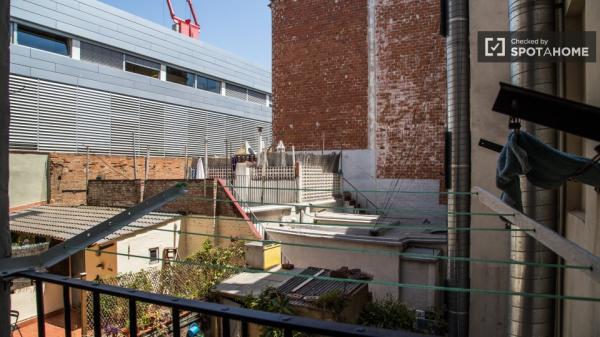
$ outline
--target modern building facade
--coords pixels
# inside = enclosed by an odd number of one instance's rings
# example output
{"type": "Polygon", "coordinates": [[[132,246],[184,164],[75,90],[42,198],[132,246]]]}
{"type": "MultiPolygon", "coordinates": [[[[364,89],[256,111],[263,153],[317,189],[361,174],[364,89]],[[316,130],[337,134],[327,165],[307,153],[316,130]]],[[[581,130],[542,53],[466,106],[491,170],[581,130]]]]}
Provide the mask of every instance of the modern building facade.
{"type": "Polygon", "coordinates": [[[11,111],[10,145],[13,150],[84,153],[115,154],[145,154],[147,150],[154,156],[204,155],[205,140],[210,154],[224,154],[227,139],[234,150],[246,141],[257,143],[257,127],[263,127],[263,135],[269,142],[271,130],[271,72],[249,63],[236,56],[95,0],[12,0],[11,5],[10,95],[11,111]]]}

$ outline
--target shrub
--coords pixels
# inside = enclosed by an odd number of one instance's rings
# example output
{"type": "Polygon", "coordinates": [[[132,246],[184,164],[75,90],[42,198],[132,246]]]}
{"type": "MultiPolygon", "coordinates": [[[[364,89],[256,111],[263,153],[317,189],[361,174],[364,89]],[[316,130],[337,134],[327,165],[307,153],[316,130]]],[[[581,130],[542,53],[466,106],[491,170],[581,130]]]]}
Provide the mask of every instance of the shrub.
{"type": "Polygon", "coordinates": [[[386,299],[368,303],[364,308],[359,317],[358,324],[376,327],[390,329],[400,329],[409,330],[413,329],[414,324],[416,320],[415,312],[402,303],[391,298],[386,298],[386,299]]]}

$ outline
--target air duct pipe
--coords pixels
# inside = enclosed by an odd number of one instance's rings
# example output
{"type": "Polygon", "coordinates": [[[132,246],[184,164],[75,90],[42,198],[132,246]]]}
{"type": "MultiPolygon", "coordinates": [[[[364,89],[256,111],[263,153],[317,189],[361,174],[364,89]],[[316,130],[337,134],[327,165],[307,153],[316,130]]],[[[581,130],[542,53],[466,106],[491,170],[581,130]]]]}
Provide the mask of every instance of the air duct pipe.
{"type": "MultiPolygon", "coordinates": [[[[448,188],[449,192],[469,192],[471,188],[470,99],[470,76],[468,0],[448,0],[447,6],[448,32],[446,41],[447,47],[447,121],[450,145],[450,179],[448,188]]],[[[449,229],[470,227],[470,196],[466,194],[448,193],[448,256],[453,257],[470,257],[470,232],[465,230],[459,231],[449,229]]],[[[465,292],[449,292],[448,297],[448,305],[449,311],[448,322],[449,336],[454,337],[468,336],[469,330],[469,294],[465,292]]],[[[448,259],[447,278],[448,286],[466,289],[470,288],[469,263],[465,261],[460,261],[448,259]]]]}
{"type": "MultiPolygon", "coordinates": [[[[538,337],[554,336],[554,300],[541,298],[528,298],[517,296],[510,296],[509,336],[538,337]]],[[[555,0],[509,0],[509,24],[511,32],[555,32],[555,0]]],[[[552,63],[522,62],[515,60],[510,65],[512,84],[550,94],[556,94],[556,65],[552,63]]],[[[529,183],[523,177],[522,182],[523,211],[530,217],[555,230],[557,222],[557,191],[539,189],[529,183]]],[[[541,293],[555,293],[555,271],[550,268],[537,268],[530,266],[512,264],[510,270],[510,290],[514,292],[541,293]]],[[[550,250],[523,232],[511,232],[511,258],[520,261],[544,263],[556,263],[556,257],[550,250]]],[[[556,147],[557,143],[557,131],[530,123],[524,125],[526,130],[547,144],[556,147]]]]}

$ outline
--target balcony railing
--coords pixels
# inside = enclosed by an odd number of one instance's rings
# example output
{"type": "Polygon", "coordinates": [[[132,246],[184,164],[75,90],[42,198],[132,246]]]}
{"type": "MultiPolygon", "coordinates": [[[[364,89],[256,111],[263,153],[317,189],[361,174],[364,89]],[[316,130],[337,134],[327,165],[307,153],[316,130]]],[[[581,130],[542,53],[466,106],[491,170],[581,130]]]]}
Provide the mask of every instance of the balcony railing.
{"type": "MultiPolygon", "coordinates": [[[[93,322],[93,337],[102,337],[100,294],[114,296],[127,299],[129,304],[129,330],[129,336],[137,336],[138,331],[136,302],[144,302],[170,308],[172,317],[172,337],[180,337],[180,313],[186,311],[221,318],[221,336],[226,337],[232,336],[230,330],[230,321],[241,321],[241,337],[249,336],[249,323],[282,329],[285,337],[292,337],[294,332],[302,332],[324,336],[375,337],[398,336],[415,337],[424,335],[403,331],[396,331],[314,319],[260,311],[228,306],[216,303],[185,299],[167,295],[157,294],[66,277],[43,272],[25,271],[15,275],[35,281],[37,310],[38,337],[45,337],[45,326],[43,292],[43,283],[50,283],[62,286],[63,290],[63,304],[65,309],[71,307],[69,293],[71,288],[92,292],[93,322]]],[[[71,310],[64,310],[64,323],[65,337],[71,337],[71,310]]]]}

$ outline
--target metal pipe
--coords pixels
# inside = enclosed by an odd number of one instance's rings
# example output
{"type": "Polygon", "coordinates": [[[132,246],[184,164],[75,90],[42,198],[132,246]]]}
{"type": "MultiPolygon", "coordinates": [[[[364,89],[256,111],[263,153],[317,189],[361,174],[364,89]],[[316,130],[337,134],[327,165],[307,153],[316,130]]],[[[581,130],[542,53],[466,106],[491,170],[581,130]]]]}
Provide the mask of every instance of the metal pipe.
{"type": "MultiPolygon", "coordinates": [[[[3,163],[0,167],[0,258],[9,258],[11,255],[11,237],[8,214],[9,206],[9,196],[8,192],[9,180],[9,128],[10,114],[9,91],[9,74],[10,54],[9,50],[10,38],[10,18],[9,13],[10,1],[0,1],[0,99],[0,162],[3,163]]],[[[8,337],[11,335],[10,326],[10,282],[4,279],[0,279],[0,337],[8,337]]]]}
{"type": "MultiPolygon", "coordinates": [[[[446,39],[447,87],[447,119],[451,150],[450,157],[450,192],[469,192],[471,188],[471,175],[470,112],[470,98],[469,23],[468,0],[449,0],[447,8],[448,28],[448,35],[446,39]]],[[[449,337],[469,336],[469,293],[448,293],[448,327],[449,337]]],[[[448,199],[448,228],[469,228],[471,219],[469,215],[464,215],[470,213],[470,195],[450,193],[448,199]]],[[[449,287],[470,288],[470,270],[468,262],[454,260],[448,261],[447,277],[449,287]]],[[[448,256],[453,257],[470,257],[470,231],[464,231],[448,230],[448,256]]]]}
{"type": "MultiPolygon", "coordinates": [[[[554,301],[550,299],[528,299],[511,296],[510,300],[509,325],[508,336],[554,336],[554,301]]],[[[522,32],[555,31],[555,0],[509,0],[509,26],[511,32],[522,32]]],[[[550,94],[556,94],[556,64],[517,60],[511,63],[511,82],[516,85],[550,94]]],[[[526,179],[522,179],[523,209],[524,213],[538,222],[555,230],[557,219],[557,192],[552,190],[542,190],[529,183],[526,179]]],[[[530,266],[512,265],[510,269],[510,291],[538,293],[555,293],[555,272],[548,269],[536,269],[530,266]]],[[[544,246],[526,234],[511,232],[511,259],[521,261],[556,263],[556,256],[544,246]]],[[[526,130],[550,146],[557,147],[557,131],[528,122],[524,124],[526,130]]]]}

